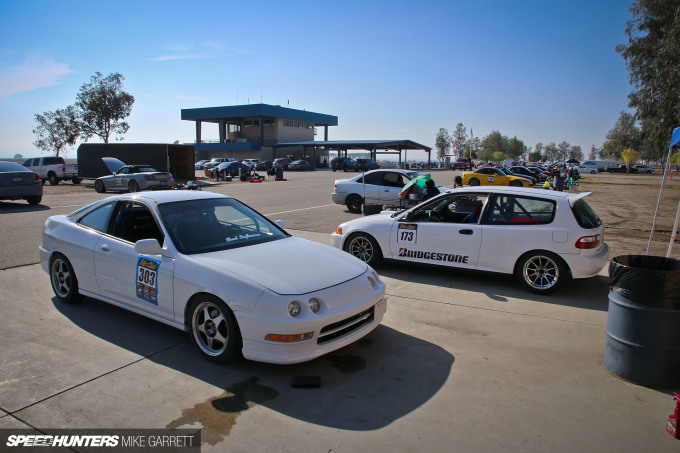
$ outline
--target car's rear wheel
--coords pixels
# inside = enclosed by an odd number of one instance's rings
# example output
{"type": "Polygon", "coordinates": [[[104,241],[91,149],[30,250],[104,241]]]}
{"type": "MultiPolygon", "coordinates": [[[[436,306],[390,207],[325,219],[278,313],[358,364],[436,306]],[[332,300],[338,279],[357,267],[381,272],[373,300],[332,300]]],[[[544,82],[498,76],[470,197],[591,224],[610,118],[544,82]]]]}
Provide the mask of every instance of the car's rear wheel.
{"type": "Polygon", "coordinates": [[[26,202],[27,201],[29,205],[36,205],[40,203],[42,199],[42,195],[38,196],[31,196],[26,198],[26,202]]]}
{"type": "Polygon", "coordinates": [[[134,192],[138,192],[139,190],[139,186],[137,182],[133,180],[130,180],[128,184],[128,191],[132,193],[134,192]]]}
{"type": "Polygon", "coordinates": [[[513,180],[514,181],[510,181],[510,186],[518,187],[522,187],[523,185],[521,181],[513,180]]]}
{"type": "Polygon", "coordinates": [[[55,253],[50,260],[50,278],[53,290],[56,296],[61,302],[68,303],[74,302],[80,299],[80,295],[78,291],[78,282],[72,266],[66,257],[60,253],[55,253]]]}
{"type": "Polygon", "coordinates": [[[103,181],[99,180],[95,180],[94,184],[94,188],[97,193],[102,193],[106,192],[106,189],[104,184],[103,181]]]}
{"type": "Polygon", "coordinates": [[[569,277],[567,266],[562,259],[553,253],[545,251],[536,251],[525,254],[518,262],[516,268],[516,276],[523,285],[532,292],[539,294],[547,294],[553,292],[559,288],[569,277]]]}
{"type": "Polygon", "coordinates": [[[231,311],[223,301],[212,295],[205,294],[196,297],[189,307],[190,337],[192,342],[207,360],[222,363],[233,360],[239,357],[241,353],[241,337],[236,319],[231,311]]]}
{"type": "Polygon", "coordinates": [[[371,266],[374,266],[382,260],[382,254],[379,246],[373,237],[364,233],[356,233],[349,237],[345,244],[345,251],[349,253],[353,256],[365,262],[371,266]]]}
{"type": "Polygon", "coordinates": [[[469,185],[472,186],[479,186],[480,184],[480,180],[476,178],[471,178],[469,182],[469,185]]]}
{"type": "Polygon", "coordinates": [[[352,194],[347,197],[346,202],[349,211],[355,213],[360,213],[362,208],[363,201],[362,197],[356,194],[352,194]]]}
{"type": "Polygon", "coordinates": [[[51,185],[58,185],[60,180],[54,172],[50,172],[48,175],[48,179],[51,185]]]}

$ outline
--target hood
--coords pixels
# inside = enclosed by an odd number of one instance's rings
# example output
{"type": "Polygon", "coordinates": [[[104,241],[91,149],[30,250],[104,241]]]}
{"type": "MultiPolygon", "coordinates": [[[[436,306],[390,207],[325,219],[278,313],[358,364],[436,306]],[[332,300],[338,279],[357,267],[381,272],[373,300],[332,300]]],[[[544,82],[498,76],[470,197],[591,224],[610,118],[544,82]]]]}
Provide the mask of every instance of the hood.
{"type": "Polygon", "coordinates": [[[364,273],[368,267],[365,263],[340,250],[322,244],[296,237],[287,238],[261,244],[203,254],[192,255],[192,258],[205,263],[215,269],[225,270],[267,288],[275,293],[283,295],[304,294],[330,287],[352,279],[364,273]]]}
{"type": "Polygon", "coordinates": [[[111,174],[115,174],[119,169],[126,165],[125,163],[116,158],[108,157],[103,157],[102,160],[105,164],[109,170],[111,174]]]}

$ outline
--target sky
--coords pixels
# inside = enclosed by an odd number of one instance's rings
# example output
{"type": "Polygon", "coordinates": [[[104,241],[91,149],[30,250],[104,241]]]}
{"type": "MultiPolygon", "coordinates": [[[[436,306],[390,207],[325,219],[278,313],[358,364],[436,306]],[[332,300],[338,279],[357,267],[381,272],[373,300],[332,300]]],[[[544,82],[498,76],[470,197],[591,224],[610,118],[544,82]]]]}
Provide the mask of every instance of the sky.
{"type": "MultiPolygon", "coordinates": [[[[312,2],[308,1],[155,1],[0,0],[0,158],[40,156],[41,152],[34,144],[34,115],[73,105],[80,87],[96,72],[123,74],[125,90],[135,97],[128,131],[123,137],[125,143],[189,143],[195,140],[195,122],[180,120],[181,109],[256,103],[271,104],[338,116],[339,126],[329,128],[329,140],[385,140],[408,139],[433,148],[440,127],[452,133],[459,122],[481,139],[493,131],[522,140],[527,145],[564,141],[581,146],[586,158],[593,144],[600,147],[622,111],[628,111],[629,80],[624,61],[614,48],[627,42],[625,31],[631,0],[457,0],[312,2]]],[[[217,126],[203,125],[203,139],[218,139],[217,126]]],[[[426,157],[422,151],[408,151],[408,160],[426,157]]],[[[76,146],[66,150],[66,157],[76,157],[76,146]]]]}

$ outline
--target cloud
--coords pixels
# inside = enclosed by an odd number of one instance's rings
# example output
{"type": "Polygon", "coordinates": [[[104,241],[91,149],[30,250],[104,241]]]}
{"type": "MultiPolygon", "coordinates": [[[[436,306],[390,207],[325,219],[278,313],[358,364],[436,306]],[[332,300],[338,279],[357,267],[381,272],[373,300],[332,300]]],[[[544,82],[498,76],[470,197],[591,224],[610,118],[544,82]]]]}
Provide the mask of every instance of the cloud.
{"type": "Polygon", "coordinates": [[[6,98],[16,93],[35,89],[43,87],[53,86],[59,84],[59,78],[74,71],[70,69],[66,63],[60,63],[50,59],[43,59],[30,55],[25,58],[23,62],[15,66],[3,67],[0,71],[0,99],[6,98]]]}
{"type": "Polygon", "coordinates": [[[231,48],[220,41],[204,41],[197,45],[179,44],[164,46],[169,53],[168,54],[149,58],[148,61],[162,61],[185,60],[207,59],[221,57],[230,54],[253,54],[253,52],[231,48]]]}

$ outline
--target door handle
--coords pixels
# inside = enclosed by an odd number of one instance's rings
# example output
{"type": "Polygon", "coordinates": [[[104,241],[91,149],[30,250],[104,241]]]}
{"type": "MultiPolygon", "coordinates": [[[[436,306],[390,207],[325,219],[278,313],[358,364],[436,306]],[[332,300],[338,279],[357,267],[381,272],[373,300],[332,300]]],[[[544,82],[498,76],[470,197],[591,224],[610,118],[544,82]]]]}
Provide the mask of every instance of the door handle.
{"type": "Polygon", "coordinates": [[[471,235],[473,234],[473,230],[469,229],[463,229],[459,230],[459,233],[465,235],[471,235]]]}
{"type": "Polygon", "coordinates": [[[101,250],[107,252],[111,251],[110,250],[110,246],[109,248],[108,244],[102,244],[100,247],[101,250]]]}

